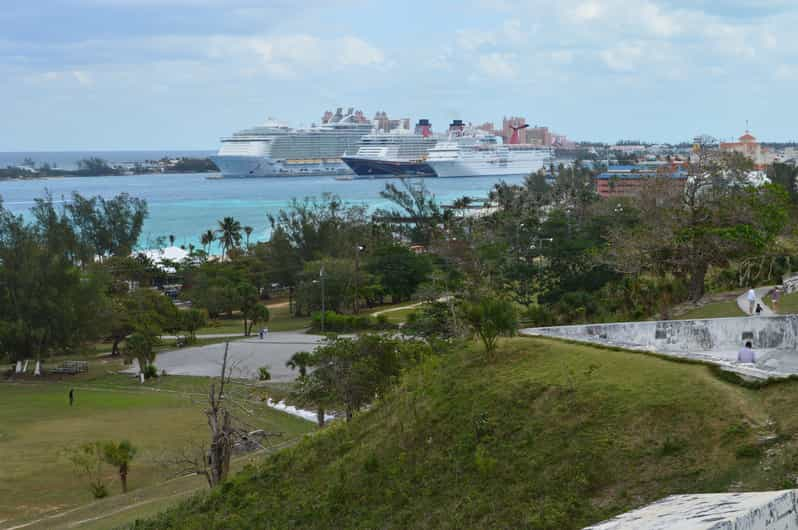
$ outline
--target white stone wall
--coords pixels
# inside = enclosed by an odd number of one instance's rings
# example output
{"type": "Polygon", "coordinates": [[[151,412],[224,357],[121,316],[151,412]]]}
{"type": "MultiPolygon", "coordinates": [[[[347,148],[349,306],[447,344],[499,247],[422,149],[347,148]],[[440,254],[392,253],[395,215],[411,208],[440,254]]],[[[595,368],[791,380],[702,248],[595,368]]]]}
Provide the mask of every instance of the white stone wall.
{"type": "Polygon", "coordinates": [[[597,525],[586,527],[585,530],[798,530],[798,489],[770,492],[731,493],[711,494],[679,495],[671,496],[597,525]]]}

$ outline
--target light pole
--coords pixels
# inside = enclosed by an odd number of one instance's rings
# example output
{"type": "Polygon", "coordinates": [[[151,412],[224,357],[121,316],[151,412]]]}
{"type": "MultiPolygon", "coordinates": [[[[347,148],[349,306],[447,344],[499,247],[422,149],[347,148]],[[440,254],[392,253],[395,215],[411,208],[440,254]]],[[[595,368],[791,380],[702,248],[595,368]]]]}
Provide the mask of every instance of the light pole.
{"type": "Polygon", "coordinates": [[[360,253],[366,249],[365,245],[357,244],[355,248],[355,279],[354,283],[355,287],[353,307],[355,315],[359,313],[359,259],[360,253]]]}
{"type": "Polygon", "coordinates": [[[325,304],[324,269],[324,267],[322,264],[319,275],[320,276],[321,296],[321,332],[324,333],[325,329],[325,311],[326,313],[325,304]]]}

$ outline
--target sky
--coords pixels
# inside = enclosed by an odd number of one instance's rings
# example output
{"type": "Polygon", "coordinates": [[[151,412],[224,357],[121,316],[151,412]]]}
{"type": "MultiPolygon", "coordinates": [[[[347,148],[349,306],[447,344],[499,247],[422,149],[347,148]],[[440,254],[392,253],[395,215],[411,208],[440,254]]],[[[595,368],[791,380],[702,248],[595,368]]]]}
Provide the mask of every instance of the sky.
{"type": "Polygon", "coordinates": [[[430,118],[434,130],[443,131],[451,119],[500,123],[503,116],[520,116],[576,140],[679,142],[703,133],[724,139],[740,136],[747,126],[763,141],[798,140],[798,105],[793,104],[798,71],[798,2],[791,0],[124,0],[2,0],[0,26],[0,151],[134,149],[215,149],[219,138],[272,117],[297,127],[317,123],[324,110],[352,106],[371,116],[382,109],[392,117],[430,118]]]}

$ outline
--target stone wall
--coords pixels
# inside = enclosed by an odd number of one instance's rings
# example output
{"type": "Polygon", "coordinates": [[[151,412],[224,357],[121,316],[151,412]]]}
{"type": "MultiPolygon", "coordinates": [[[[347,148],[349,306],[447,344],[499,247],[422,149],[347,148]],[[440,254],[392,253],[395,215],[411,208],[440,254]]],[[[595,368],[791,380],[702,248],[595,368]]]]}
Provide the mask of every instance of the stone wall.
{"type": "Polygon", "coordinates": [[[766,317],[741,317],[710,319],[636,322],[531,328],[522,330],[521,334],[546,336],[654,352],[686,358],[709,361],[739,372],[758,377],[770,377],[798,373],[798,315],[766,317]],[[756,367],[746,366],[740,367],[735,364],[738,350],[750,339],[759,358],[756,367]],[[763,375],[759,371],[768,372],[763,375]]]}
{"type": "Polygon", "coordinates": [[[679,495],[671,496],[634,511],[628,512],[608,521],[587,528],[584,530],[798,530],[798,490],[782,490],[784,491],[765,492],[679,495]]]}

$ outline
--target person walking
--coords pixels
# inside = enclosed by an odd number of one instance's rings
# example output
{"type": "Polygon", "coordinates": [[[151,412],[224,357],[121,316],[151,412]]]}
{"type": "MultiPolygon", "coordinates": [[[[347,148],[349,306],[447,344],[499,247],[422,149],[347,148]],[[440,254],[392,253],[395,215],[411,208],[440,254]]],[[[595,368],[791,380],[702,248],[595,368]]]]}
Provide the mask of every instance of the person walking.
{"type": "Polygon", "coordinates": [[[747,300],[749,304],[749,315],[753,315],[755,310],[756,298],[756,292],[752,286],[747,293],[747,300]]]}
{"type": "Polygon", "coordinates": [[[772,308],[774,313],[778,313],[778,306],[781,295],[781,286],[776,286],[773,291],[771,295],[772,308]]]}
{"type": "Polygon", "coordinates": [[[69,403],[70,407],[73,406],[74,400],[74,389],[70,389],[69,394],[69,403]]]}
{"type": "Polygon", "coordinates": [[[756,362],[755,353],[752,349],[752,341],[747,341],[744,346],[744,347],[739,350],[738,355],[737,361],[743,363],[748,363],[752,364],[756,362]]]}

